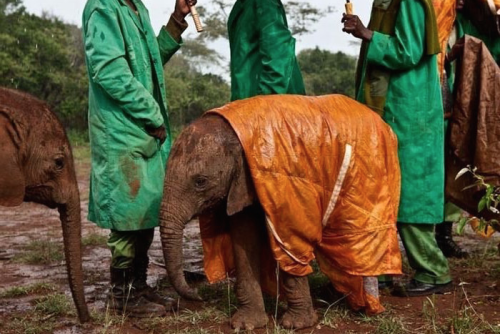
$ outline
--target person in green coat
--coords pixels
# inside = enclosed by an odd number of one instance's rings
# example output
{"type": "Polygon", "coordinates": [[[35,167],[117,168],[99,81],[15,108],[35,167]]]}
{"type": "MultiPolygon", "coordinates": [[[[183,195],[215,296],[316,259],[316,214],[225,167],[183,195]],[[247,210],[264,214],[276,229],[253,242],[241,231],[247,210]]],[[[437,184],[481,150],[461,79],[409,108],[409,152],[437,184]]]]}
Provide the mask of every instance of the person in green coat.
{"type": "Polygon", "coordinates": [[[166,161],[171,145],[163,70],[163,66],[182,45],[181,34],[187,27],[185,17],[197,0],[176,0],[175,10],[167,24],[156,37],[151,25],[148,12],[141,0],[88,0],[83,13],[83,34],[89,83],[89,127],[92,165],[91,169],[88,219],[103,228],[111,230],[108,242],[112,255],[110,268],[111,286],[108,301],[110,307],[135,317],[161,316],[173,307],[172,299],[159,297],[146,283],[149,260],[147,253],[154,237],[154,228],[158,225],[166,161]]]}
{"type": "MultiPolygon", "coordinates": [[[[491,33],[489,34],[483,33],[484,30],[494,31],[496,29],[478,29],[477,24],[495,21],[490,19],[475,24],[469,16],[465,7],[465,0],[456,0],[456,7],[457,15],[455,20],[453,29],[449,37],[447,47],[447,55],[445,58],[445,82],[443,82],[443,102],[445,109],[445,114],[451,115],[453,107],[453,98],[455,95],[455,63],[452,61],[464,46],[464,37],[466,34],[477,38],[483,41],[488,48],[495,61],[500,65],[500,35],[491,33]]],[[[452,227],[453,223],[459,220],[462,214],[462,209],[451,203],[446,203],[445,208],[445,218],[443,223],[436,226],[436,238],[438,245],[446,257],[464,258],[468,256],[467,252],[463,251],[453,239],[452,232],[452,227]]],[[[477,0],[469,0],[468,6],[486,7],[484,11],[493,17],[498,14],[489,12],[489,7],[487,1],[477,0]]]]}
{"type": "Polygon", "coordinates": [[[356,15],[343,15],[344,31],[363,40],[362,45],[356,82],[356,99],[366,104],[381,116],[391,127],[398,137],[398,149],[402,178],[400,205],[398,216],[398,228],[410,265],[416,271],[413,278],[405,287],[393,291],[396,295],[419,296],[446,292],[452,287],[451,279],[447,260],[437,245],[434,235],[434,226],[443,221],[444,205],[444,121],[439,78],[437,67],[437,55],[440,51],[437,32],[437,25],[433,6],[431,0],[374,0],[370,23],[367,29],[356,15]]]}
{"type": "Polygon", "coordinates": [[[228,21],[228,31],[231,55],[231,101],[243,99],[258,95],[277,94],[305,94],[303,79],[297,61],[295,51],[295,41],[289,29],[284,8],[280,0],[237,0],[231,11],[228,21]]]}

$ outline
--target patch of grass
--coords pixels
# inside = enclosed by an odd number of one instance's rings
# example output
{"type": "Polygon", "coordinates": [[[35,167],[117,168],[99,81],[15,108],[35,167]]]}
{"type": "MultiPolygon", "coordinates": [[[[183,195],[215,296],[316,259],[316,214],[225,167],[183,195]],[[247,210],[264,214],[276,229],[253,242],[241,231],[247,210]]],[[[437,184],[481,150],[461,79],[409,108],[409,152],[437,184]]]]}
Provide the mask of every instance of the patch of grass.
{"type": "Polygon", "coordinates": [[[293,330],[289,330],[281,327],[282,326],[277,325],[272,328],[266,328],[266,334],[294,334],[297,333],[293,330]]]}
{"type": "Polygon", "coordinates": [[[453,333],[458,334],[496,334],[500,333],[500,327],[498,326],[493,327],[492,325],[487,322],[481,317],[477,315],[472,307],[466,307],[453,316],[450,327],[453,329],[453,333]]]}
{"type": "Polygon", "coordinates": [[[121,333],[120,327],[124,324],[128,317],[121,315],[117,314],[115,311],[106,306],[105,311],[100,310],[96,309],[91,310],[91,316],[95,323],[101,325],[102,327],[99,332],[101,334],[117,334],[121,333]]]}
{"type": "Polygon", "coordinates": [[[85,246],[106,246],[108,237],[99,234],[97,233],[91,233],[86,236],[82,238],[82,245],[85,246]]]}
{"type": "Polygon", "coordinates": [[[72,306],[66,295],[57,293],[55,294],[51,294],[40,298],[35,301],[35,311],[39,312],[43,314],[60,315],[67,315],[72,314],[72,306]]]}
{"type": "Polygon", "coordinates": [[[199,293],[202,298],[210,303],[217,309],[223,311],[227,318],[231,316],[236,312],[236,307],[237,299],[231,284],[226,281],[220,283],[208,285],[201,285],[198,290],[199,293]]]}
{"type": "Polygon", "coordinates": [[[173,330],[169,329],[169,330],[163,331],[160,333],[171,334],[206,334],[223,333],[220,331],[213,331],[209,329],[201,328],[186,328],[182,330],[173,330]]]}
{"type": "Polygon", "coordinates": [[[77,146],[87,145],[88,147],[89,139],[89,135],[88,131],[81,131],[70,129],[67,133],[69,141],[73,147],[79,147],[77,146]]]}
{"type": "Polygon", "coordinates": [[[402,320],[396,317],[391,316],[389,317],[381,317],[378,325],[374,333],[379,334],[400,334],[409,332],[405,329],[403,322],[402,321],[402,320]]]}
{"type": "MultiPolygon", "coordinates": [[[[199,330],[194,328],[195,325],[199,325],[203,323],[218,324],[229,321],[225,313],[212,306],[209,306],[197,311],[191,310],[183,310],[179,313],[175,313],[167,317],[163,317],[143,319],[138,322],[140,329],[155,333],[165,333],[165,328],[169,328],[172,329],[172,326],[181,327],[188,325],[188,328],[192,330],[199,330]]],[[[184,333],[184,331],[177,329],[176,328],[175,333],[184,333]]],[[[204,332],[192,332],[195,333],[206,333],[204,332]]],[[[169,333],[173,332],[166,331],[169,333]]]]}
{"type": "Polygon", "coordinates": [[[330,327],[328,328],[336,329],[338,326],[340,324],[350,317],[350,310],[344,306],[333,306],[321,311],[323,315],[323,317],[320,323],[323,326],[330,327]]]}
{"type": "Polygon", "coordinates": [[[49,264],[55,262],[62,261],[64,258],[61,243],[48,240],[36,240],[31,242],[22,249],[26,252],[16,255],[13,260],[17,262],[28,264],[49,264]]]}
{"type": "Polygon", "coordinates": [[[9,333],[40,334],[43,333],[52,333],[56,327],[57,323],[55,319],[47,319],[38,315],[30,315],[23,317],[14,317],[4,324],[6,326],[2,327],[0,325],[1,332],[6,334],[9,333]]]}
{"type": "Polygon", "coordinates": [[[56,291],[56,286],[50,283],[36,283],[30,285],[17,287],[13,287],[5,290],[0,293],[0,298],[11,298],[24,296],[32,294],[39,294],[56,291]]]}
{"type": "Polygon", "coordinates": [[[72,151],[73,149],[73,156],[75,161],[80,162],[90,162],[91,154],[91,152],[89,144],[81,144],[83,145],[73,146],[72,151]]]}
{"type": "Polygon", "coordinates": [[[182,311],[178,314],[173,316],[174,322],[195,325],[200,323],[209,321],[215,323],[221,323],[227,321],[227,317],[225,313],[221,311],[214,307],[206,307],[199,311],[185,310],[182,311]]]}

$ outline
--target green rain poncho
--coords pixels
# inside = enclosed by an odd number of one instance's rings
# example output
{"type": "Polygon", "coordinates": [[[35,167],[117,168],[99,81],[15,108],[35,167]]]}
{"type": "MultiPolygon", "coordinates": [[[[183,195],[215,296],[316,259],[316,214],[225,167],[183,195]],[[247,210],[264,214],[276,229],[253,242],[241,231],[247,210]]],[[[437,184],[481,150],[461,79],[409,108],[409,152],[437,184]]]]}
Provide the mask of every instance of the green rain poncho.
{"type": "Polygon", "coordinates": [[[277,94],[305,94],[304,84],[295,55],[295,41],[288,27],[285,12],[280,0],[237,0],[231,12],[228,22],[228,29],[231,52],[231,100],[238,100],[258,95],[277,94]]]}
{"type": "Polygon", "coordinates": [[[385,121],[392,127],[398,138],[398,148],[402,177],[401,197],[398,221],[404,223],[436,224],[443,221],[444,195],[444,120],[436,55],[439,51],[436,23],[431,1],[417,0],[375,0],[369,27],[374,30],[373,39],[362,47],[357,84],[357,99],[367,104],[382,115],[385,121]]]}
{"type": "Polygon", "coordinates": [[[163,27],[157,38],[152,28],[147,10],[140,0],[133,0],[138,10],[138,15],[127,5],[125,0],[88,0],[83,15],[83,27],[87,67],[90,81],[89,96],[89,124],[92,164],[89,206],[89,219],[101,227],[124,231],[147,229],[158,225],[159,208],[162,196],[165,165],[171,144],[169,139],[162,145],[145,131],[146,127],[158,127],[164,124],[168,128],[168,122],[165,89],[163,74],[163,66],[180,46],[163,27]]]}

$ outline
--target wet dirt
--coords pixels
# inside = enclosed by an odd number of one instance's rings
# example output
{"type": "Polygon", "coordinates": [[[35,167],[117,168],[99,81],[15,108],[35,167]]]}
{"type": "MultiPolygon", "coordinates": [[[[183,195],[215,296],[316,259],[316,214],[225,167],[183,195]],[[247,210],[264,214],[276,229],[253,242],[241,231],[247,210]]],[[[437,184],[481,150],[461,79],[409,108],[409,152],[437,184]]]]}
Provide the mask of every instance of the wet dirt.
{"type": "MultiPolygon", "coordinates": [[[[500,256],[492,251],[500,241],[498,232],[488,243],[468,230],[465,236],[455,238],[461,245],[475,255],[472,260],[452,260],[450,264],[454,279],[455,291],[444,295],[416,298],[401,298],[384,295],[382,300],[387,309],[387,318],[399,319],[407,332],[418,333],[428,332],[429,318],[433,313],[438,327],[446,328],[448,322],[459,314],[466,307],[500,332],[500,256]],[[435,311],[430,313],[429,306],[435,311]]],[[[55,285],[58,292],[70,296],[64,260],[47,264],[35,265],[19,263],[16,258],[26,252],[25,246],[36,240],[49,240],[62,246],[62,235],[58,212],[36,204],[25,203],[19,207],[11,208],[0,207],[0,294],[14,287],[27,286],[39,283],[50,283],[55,285]]],[[[78,325],[74,315],[55,316],[48,318],[56,321],[55,327],[47,331],[61,334],[72,333],[144,333],[157,332],[208,333],[231,332],[228,322],[203,319],[194,325],[188,322],[174,325],[163,323],[157,326],[144,326],[134,320],[128,320],[109,326],[101,319],[84,326],[78,325]]],[[[83,265],[85,276],[85,292],[88,304],[94,315],[106,312],[105,301],[108,286],[110,253],[105,244],[84,246],[83,265]]],[[[23,333],[25,328],[12,329],[7,325],[15,319],[34,315],[34,305],[37,294],[18,297],[0,298],[0,333],[23,333]]],[[[334,327],[322,325],[299,332],[308,333],[369,333],[379,330],[383,321],[372,321],[348,311],[348,316],[338,318],[334,327]]],[[[202,277],[202,251],[196,221],[187,225],[184,238],[185,269],[193,280],[202,277]]],[[[107,236],[108,232],[97,227],[86,220],[88,200],[89,172],[89,162],[81,162],[77,165],[82,204],[83,238],[92,235],[107,236]]],[[[176,295],[165,283],[166,271],[163,266],[163,257],[159,235],[157,230],[150,252],[151,261],[148,282],[153,286],[162,285],[162,293],[176,295]]],[[[208,306],[213,306],[212,300],[203,303],[183,302],[182,307],[199,313],[208,306]]],[[[315,304],[321,319],[325,314],[325,304],[317,299],[315,304]]],[[[257,331],[257,333],[268,333],[270,329],[257,331]]],[[[269,312],[271,325],[273,312],[269,312]]]]}

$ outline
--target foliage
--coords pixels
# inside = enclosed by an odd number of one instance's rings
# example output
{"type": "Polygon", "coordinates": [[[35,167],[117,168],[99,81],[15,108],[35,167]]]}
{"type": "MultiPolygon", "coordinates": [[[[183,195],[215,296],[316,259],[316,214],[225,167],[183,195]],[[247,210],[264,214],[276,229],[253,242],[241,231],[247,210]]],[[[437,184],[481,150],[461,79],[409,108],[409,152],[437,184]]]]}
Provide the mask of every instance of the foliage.
{"type": "MultiPolygon", "coordinates": [[[[219,40],[228,40],[227,23],[231,9],[234,4],[234,0],[214,0],[207,6],[198,5],[198,11],[203,22],[204,26],[204,32],[193,38],[185,38],[181,53],[198,64],[217,66],[227,68],[227,62],[221,54],[215,49],[209,47],[207,43],[219,40]]],[[[298,36],[308,34],[314,32],[314,24],[328,13],[333,12],[333,7],[328,6],[324,10],[313,6],[308,1],[289,1],[284,3],[289,28],[294,36],[298,36]]]]}
{"type": "Polygon", "coordinates": [[[165,67],[165,79],[167,87],[167,98],[169,102],[169,114],[171,127],[174,133],[179,131],[182,127],[200,116],[206,111],[223,105],[229,101],[230,95],[230,87],[222,77],[210,73],[206,74],[201,73],[191,66],[188,58],[182,55],[175,55],[165,67]]]}
{"type": "Polygon", "coordinates": [[[83,53],[83,44],[80,29],[75,26],[65,24],[58,19],[44,15],[40,17],[27,13],[20,0],[0,0],[0,85],[19,89],[29,93],[47,102],[60,117],[64,125],[82,130],[86,128],[86,105],[87,83],[83,53]]]}
{"type": "MultiPolygon", "coordinates": [[[[464,190],[476,187],[485,191],[478,204],[478,212],[481,212],[485,209],[495,214],[500,214],[499,206],[500,202],[500,186],[494,186],[486,182],[484,177],[476,173],[477,169],[470,166],[465,167],[457,174],[456,179],[470,172],[475,180],[475,182],[471,185],[465,187],[464,190]]],[[[481,217],[478,229],[480,231],[485,231],[488,226],[492,226],[495,230],[500,230],[500,224],[498,220],[494,219],[487,221],[481,217]]],[[[464,228],[467,223],[469,223],[475,219],[474,217],[462,217],[459,222],[457,231],[459,234],[463,233],[464,228]]]]}
{"type": "Polygon", "coordinates": [[[329,51],[316,48],[301,51],[298,56],[298,59],[305,83],[306,87],[306,91],[309,95],[342,94],[354,97],[355,85],[354,81],[356,66],[356,58],[345,54],[341,52],[333,53],[329,51]]]}
{"type": "MultiPolygon", "coordinates": [[[[47,102],[60,118],[67,129],[71,140],[77,145],[81,145],[88,140],[87,127],[87,103],[88,81],[85,64],[82,30],[77,26],[66,24],[57,18],[45,14],[40,17],[27,12],[21,0],[0,0],[0,85],[18,89],[25,91],[47,102]]],[[[172,132],[176,134],[187,124],[198,117],[204,112],[227,103],[230,97],[230,87],[223,77],[209,72],[207,68],[222,68],[223,72],[227,71],[227,61],[218,51],[211,48],[210,43],[218,39],[227,39],[226,24],[230,9],[234,2],[229,0],[216,0],[206,8],[200,6],[199,11],[203,19],[205,32],[192,39],[185,35],[183,49],[165,66],[165,75],[172,132]]],[[[352,96],[354,89],[352,83],[355,59],[341,53],[333,53],[316,49],[302,52],[300,58],[309,94],[344,93],[352,96]]],[[[289,1],[285,4],[291,31],[297,35],[311,33],[314,29],[314,24],[332,8],[319,9],[304,1],[289,1]]]]}

